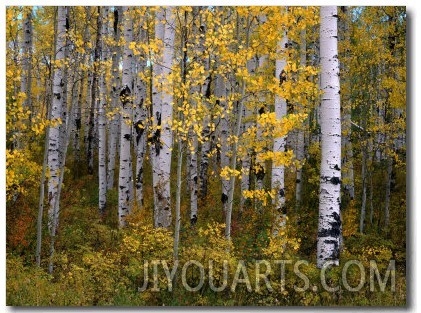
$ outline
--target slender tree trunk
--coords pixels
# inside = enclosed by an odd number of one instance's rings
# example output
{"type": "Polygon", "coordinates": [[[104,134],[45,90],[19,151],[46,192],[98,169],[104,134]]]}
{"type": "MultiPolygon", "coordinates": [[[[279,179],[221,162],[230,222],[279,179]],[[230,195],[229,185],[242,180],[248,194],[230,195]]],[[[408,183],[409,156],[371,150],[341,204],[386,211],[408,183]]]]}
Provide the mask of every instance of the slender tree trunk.
{"type": "MultiPolygon", "coordinates": [[[[199,184],[200,196],[203,200],[207,196],[208,186],[208,175],[209,159],[209,155],[211,148],[211,134],[212,134],[210,126],[211,121],[211,117],[208,115],[206,115],[203,121],[203,125],[202,136],[204,141],[201,146],[200,164],[199,175],[199,184]]],[[[210,91],[211,76],[209,62],[209,58],[204,54],[205,46],[206,27],[201,18],[200,23],[199,31],[202,36],[200,40],[198,49],[201,56],[204,67],[205,73],[209,73],[204,83],[201,87],[201,93],[206,107],[209,111],[209,99],[211,94],[210,91]]]]}
{"type": "MultiPolygon", "coordinates": [[[[295,206],[296,211],[300,210],[302,199],[302,168],[305,156],[304,154],[305,148],[305,142],[303,124],[303,127],[300,127],[297,131],[297,140],[296,157],[299,164],[298,168],[296,170],[296,186],[295,197],[296,201],[295,206]]],[[[306,35],[306,31],[307,30],[303,29],[300,35],[301,39],[300,48],[300,67],[307,67],[307,54],[306,35]]],[[[302,111],[303,107],[302,103],[297,105],[298,110],[302,111]]]]}
{"type": "MultiPolygon", "coordinates": [[[[83,114],[88,106],[89,95],[84,95],[90,88],[90,82],[88,78],[90,74],[85,66],[89,64],[89,54],[87,45],[90,35],[89,31],[89,27],[85,27],[83,35],[84,42],[85,42],[83,55],[81,56],[82,60],[82,64],[85,65],[81,70],[81,75],[80,84],[77,107],[74,111],[74,136],[73,140],[74,160],[74,177],[79,176],[81,157],[81,151],[80,142],[82,127],[83,114]]],[[[89,7],[85,7],[86,12],[85,12],[87,19],[90,11],[89,7]]]]}
{"type": "MultiPolygon", "coordinates": [[[[121,79],[119,66],[121,57],[121,49],[118,43],[120,39],[120,28],[122,17],[121,7],[115,7],[114,10],[113,33],[115,45],[113,48],[112,63],[112,76],[111,109],[115,111],[118,107],[119,97],[119,87],[121,83],[121,79]]],[[[108,147],[109,151],[108,155],[107,174],[107,190],[113,189],[114,181],[118,140],[118,131],[120,124],[120,114],[115,114],[109,123],[110,125],[108,147]]]]}
{"type": "MultiPolygon", "coordinates": [[[[48,164],[48,159],[49,139],[48,141],[50,130],[49,132],[50,127],[46,127],[46,134],[45,138],[44,147],[43,163],[40,182],[40,190],[38,210],[37,223],[37,239],[35,256],[36,258],[36,264],[39,268],[41,265],[42,238],[42,232],[44,209],[45,192],[46,176],[46,172],[48,164]]],[[[51,110],[48,110],[48,121],[51,117],[51,110]]]]}
{"type": "MultiPolygon", "coordinates": [[[[134,127],[134,131],[136,151],[136,176],[135,180],[136,196],[137,203],[139,207],[144,207],[144,183],[143,174],[144,170],[143,167],[146,150],[147,122],[148,110],[145,104],[146,96],[146,83],[136,74],[135,83],[135,92],[134,127]]],[[[143,73],[146,67],[146,56],[141,56],[136,58],[137,68],[139,73],[143,73]]],[[[145,30],[141,29],[138,37],[140,42],[144,42],[146,38],[145,30]]]]}
{"type": "Polygon", "coordinates": [[[99,108],[97,99],[99,95],[98,94],[99,89],[98,86],[98,65],[100,61],[100,45],[101,17],[102,16],[98,15],[97,20],[97,33],[95,46],[94,53],[94,62],[92,75],[91,96],[90,110],[89,114],[88,143],[87,154],[88,172],[91,176],[94,172],[94,151],[96,135],[97,119],[97,115],[95,111],[99,108]]]}
{"type": "Polygon", "coordinates": [[[33,114],[32,110],[33,112],[31,97],[32,71],[32,61],[31,63],[32,55],[32,49],[33,43],[32,36],[33,38],[32,19],[32,7],[24,8],[25,16],[23,23],[23,31],[24,35],[22,49],[22,61],[21,68],[22,66],[21,85],[21,92],[25,93],[26,97],[23,103],[23,107],[31,111],[28,122],[30,127],[33,114]]]}
{"type": "MultiPolygon", "coordinates": [[[[188,134],[188,148],[187,152],[188,154],[188,182],[190,193],[190,222],[193,227],[196,223],[198,218],[198,162],[197,158],[198,154],[198,135],[194,127],[190,127],[188,134]]],[[[184,17],[184,24],[182,38],[183,57],[182,64],[182,75],[183,83],[186,83],[188,56],[188,51],[189,47],[188,42],[188,32],[187,28],[188,22],[188,16],[186,11],[184,17]]],[[[194,84],[190,89],[190,94],[194,95],[196,94],[200,94],[201,89],[199,84],[194,84]]],[[[192,24],[192,36],[194,37],[199,35],[200,27],[195,23],[192,24]]],[[[191,104],[193,110],[198,110],[198,104],[196,100],[192,99],[191,104]]],[[[192,12],[193,18],[199,14],[199,7],[194,7],[192,12]]],[[[199,53],[203,53],[203,50],[199,51],[199,53]]]]}
{"type": "MultiPolygon", "coordinates": [[[[252,151],[248,150],[241,160],[242,173],[241,178],[241,189],[240,208],[240,212],[242,212],[247,202],[243,195],[244,191],[248,191],[251,187],[250,174],[252,169],[251,166],[251,152],[252,151]]],[[[249,129],[252,125],[251,119],[252,111],[246,106],[248,105],[243,105],[243,109],[241,113],[243,117],[243,120],[241,132],[243,133],[249,129]]],[[[247,61],[247,67],[249,75],[255,75],[257,66],[257,61],[255,57],[251,58],[253,59],[247,61]]]]}
{"type": "Polygon", "coordinates": [[[325,6],[320,9],[321,20],[320,33],[321,89],[323,92],[320,109],[321,143],[320,193],[319,200],[319,219],[317,249],[317,267],[321,269],[328,260],[334,265],[339,265],[339,258],[341,242],[340,192],[341,178],[341,133],[340,100],[339,66],[337,41],[337,7],[333,6],[325,6]]]}
{"type": "Polygon", "coordinates": [[[100,70],[99,77],[99,100],[98,123],[98,167],[99,189],[99,212],[101,216],[105,213],[106,208],[107,176],[106,166],[107,160],[106,153],[107,149],[106,136],[106,118],[105,113],[107,102],[106,68],[105,68],[108,58],[108,48],[105,41],[108,31],[107,23],[109,8],[107,7],[98,7],[99,20],[98,27],[101,26],[101,28],[98,28],[98,33],[100,45],[101,63],[99,66],[100,70]]]}
{"type": "Polygon", "coordinates": [[[121,112],[121,117],[120,152],[119,185],[118,189],[119,193],[119,204],[118,208],[119,222],[120,227],[124,227],[126,224],[125,217],[131,212],[133,197],[132,190],[133,192],[131,149],[131,145],[132,135],[130,123],[131,117],[133,98],[132,94],[133,80],[131,65],[132,65],[133,54],[129,47],[130,43],[133,39],[133,23],[130,14],[130,9],[127,7],[123,7],[123,33],[125,44],[123,54],[123,72],[122,81],[123,87],[120,93],[120,99],[122,107],[121,112]]]}
{"type": "Polygon", "coordinates": [[[172,131],[169,123],[172,119],[172,103],[173,101],[172,92],[167,90],[168,86],[168,75],[171,73],[174,50],[175,28],[175,22],[171,6],[165,8],[160,8],[157,14],[157,23],[155,29],[155,34],[157,38],[162,40],[163,46],[162,61],[160,65],[159,59],[155,67],[155,74],[163,76],[159,80],[158,86],[154,86],[154,100],[153,107],[154,127],[155,131],[154,138],[155,148],[152,152],[154,172],[153,178],[154,198],[154,226],[168,228],[171,224],[170,178],[171,163],[172,131]],[[165,25],[161,24],[165,21],[165,25]]]}
{"type": "Polygon", "coordinates": [[[384,226],[387,232],[389,230],[390,220],[390,208],[391,190],[392,176],[393,166],[393,162],[392,157],[388,157],[386,160],[387,164],[387,168],[386,189],[385,199],[384,216],[384,226]]]}
{"type": "MultiPolygon", "coordinates": [[[[58,225],[59,215],[60,211],[59,206],[62,188],[64,179],[65,165],[68,146],[69,145],[71,125],[68,118],[65,125],[64,132],[64,141],[62,144],[62,156],[61,164],[59,172],[58,195],[57,200],[55,204],[56,205],[55,210],[57,212],[56,217],[57,220],[56,227],[57,229],[58,225]]],[[[53,272],[54,262],[55,245],[56,235],[51,238],[50,250],[49,271],[50,275],[53,272]]],[[[73,107],[69,110],[72,111],[73,107]]]]}
{"type": "MultiPolygon", "coordinates": [[[[49,172],[48,187],[48,205],[49,209],[48,214],[48,223],[51,239],[50,253],[54,253],[54,243],[58,221],[59,197],[59,189],[61,161],[62,157],[61,153],[60,132],[60,125],[55,125],[57,126],[50,127],[48,141],[48,168],[49,172]]],[[[53,80],[53,96],[51,110],[51,119],[56,121],[62,118],[63,105],[64,99],[63,89],[64,85],[64,66],[60,65],[54,69],[53,80]]],[[[58,7],[57,26],[56,53],[56,61],[60,62],[64,62],[65,56],[66,30],[66,17],[67,7],[58,7]]],[[[66,123],[63,120],[61,124],[66,123]]]]}
{"type": "Polygon", "coordinates": [[[360,216],[360,233],[364,233],[364,227],[366,212],[366,208],[367,188],[367,172],[366,168],[367,164],[367,154],[366,147],[362,147],[363,150],[362,155],[362,168],[361,172],[362,182],[362,200],[360,216]]]}
{"type": "Polygon", "coordinates": [[[183,154],[182,156],[183,145],[180,138],[178,141],[177,162],[177,182],[176,197],[175,220],[174,243],[174,260],[178,260],[179,245],[180,239],[180,235],[181,215],[180,213],[181,209],[181,186],[182,186],[181,182],[182,176],[181,178],[182,172],[182,162],[183,154]]]}
{"type": "MultiPolygon", "coordinates": [[[[274,199],[275,211],[275,221],[276,219],[274,230],[276,233],[277,228],[285,226],[286,218],[285,195],[285,187],[284,174],[285,168],[283,164],[277,164],[274,162],[272,166],[272,171],[271,188],[276,190],[276,195],[274,199]]],[[[286,100],[278,95],[275,95],[275,113],[278,120],[283,118],[287,112],[287,105],[286,100]]],[[[279,84],[282,85],[286,79],[285,67],[287,63],[286,56],[285,52],[285,58],[276,60],[276,78],[279,79],[279,84]]],[[[274,139],[273,150],[275,152],[285,152],[286,140],[286,136],[282,137],[278,137],[274,139]]],[[[287,46],[288,40],[286,33],[284,33],[283,36],[278,45],[278,49],[282,52],[285,48],[287,46]]]]}
{"type": "MultiPolygon", "coordinates": [[[[227,106],[226,99],[227,95],[226,84],[224,81],[224,77],[219,74],[216,78],[215,95],[217,98],[217,104],[223,108],[223,113],[220,118],[220,160],[221,168],[229,167],[230,163],[228,154],[229,150],[228,142],[227,142],[229,134],[229,120],[227,114],[227,106]]],[[[223,210],[226,216],[227,215],[228,201],[228,195],[230,187],[230,179],[222,179],[222,188],[221,199],[223,206],[223,210]]],[[[225,226],[228,228],[228,225],[225,226]]]]}

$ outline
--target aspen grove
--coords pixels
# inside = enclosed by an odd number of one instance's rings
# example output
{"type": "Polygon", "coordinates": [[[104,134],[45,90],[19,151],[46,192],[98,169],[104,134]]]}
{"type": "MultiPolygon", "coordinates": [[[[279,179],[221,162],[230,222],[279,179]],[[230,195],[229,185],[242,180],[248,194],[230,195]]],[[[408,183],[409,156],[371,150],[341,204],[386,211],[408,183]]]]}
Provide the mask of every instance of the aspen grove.
{"type": "Polygon", "coordinates": [[[166,7],[104,6],[10,6],[6,8],[6,159],[7,305],[15,305],[327,305],[374,305],[403,306],[406,301],[406,7],[373,7],[171,6],[166,7]]]}

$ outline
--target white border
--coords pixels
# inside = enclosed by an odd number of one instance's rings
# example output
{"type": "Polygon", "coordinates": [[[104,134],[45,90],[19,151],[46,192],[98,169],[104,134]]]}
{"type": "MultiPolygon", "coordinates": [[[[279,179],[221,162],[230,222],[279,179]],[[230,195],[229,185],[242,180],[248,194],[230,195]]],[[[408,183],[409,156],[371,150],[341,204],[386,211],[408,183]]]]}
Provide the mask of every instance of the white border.
{"type": "MultiPolygon", "coordinates": [[[[420,186],[418,182],[421,178],[419,165],[416,159],[419,155],[420,115],[419,103],[421,86],[415,76],[421,72],[420,61],[420,41],[416,42],[416,33],[420,34],[421,30],[420,11],[420,1],[408,1],[399,3],[389,0],[379,0],[367,2],[357,1],[351,1],[335,3],[329,3],[325,1],[300,1],[296,2],[290,1],[269,1],[258,2],[259,5],[325,5],[329,4],[342,5],[406,5],[412,30],[408,32],[408,41],[412,52],[408,53],[413,59],[408,62],[408,81],[408,91],[412,92],[412,96],[408,96],[412,103],[408,103],[408,107],[411,106],[411,113],[415,116],[408,116],[408,122],[412,140],[409,144],[412,148],[407,150],[412,153],[407,157],[413,162],[406,172],[413,180],[407,184],[412,188],[407,190],[407,194],[412,201],[406,205],[412,211],[408,216],[413,217],[409,223],[413,232],[407,234],[408,243],[412,246],[412,255],[407,254],[407,258],[411,258],[411,273],[407,276],[411,281],[407,286],[407,292],[411,295],[409,312],[417,312],[419,301],[417,297],[417,284],[421,282],[420,273],[415,264],[418,264],[421,241],[415,238],[421,238],[420,227],[415,224],[421,220],[420,208],[416,207],[419,199],[420,186]],[[411,286],[415,290],[410,290],[411,286]]],[[[6,238],[5,211],[6,198],[5,193],[5,138],[6,134],[5,105],[5,87],[0,89],[2,102],[0,114],[0,133],[2,137],[0,152],[1,173],[0,186],[0,203],[4,204],[3,217],[0,222],[1,238],[2,243],[0,260],[1,268],[1,285],[3,289],[1,295],[1,303],[4,312],[17,312],[22,310],[15,308],[5,307],[6,300],[5,249],[6,238]]],[[[0,23],[1,27],[0,38],[0,49],[2,53],[0,66],[2,75],[0,75],[0,86],[5,86],[5,6],[10,5],[54,5],[58,2],[50,1],[19,1],[5,0],[5,5],[0,5],[0,23]]],[[[225,1],[221,0],[209,1],[169,1],[155,0],[151,2],[127,0],[117,5],[140,5],[144,3],[148,5],[161,5],[165,4],[178,5],[239,5],[239,1],[225,1]]],[[[68,1],[65,5],[115,5],[117,1],[104,0],[100,2],[87,0],[82,3],[78,1],[68,1]]],[[[21,309],[27,312],[56,311],[57,310],[44,308],[40,310],[21,309]]],[[[256,0],[243,0],[240,5],[256,5],[256,0]]],[[[75,312],[75,309],[63,308],[59,312],[75,312]]],[[[295,312],[308,312],[308,310],[298,309],[291,309],[295,312]]],[[[252,308],[244,308],[242,312],[253,312],[252,308]]],[[[224,308],[216,308],[211,311],[222,312],[224,308]]],[[[342,311],[346,309],[336,307],[334,311],[342,311]]],[[[152,311],[150,309],[140,308],[144,312],[152,311]]],[[[286,313],[285,308],[279,308],[286,313]]],[[[227,311],[233,308],[226,308],[227,311]]]]}

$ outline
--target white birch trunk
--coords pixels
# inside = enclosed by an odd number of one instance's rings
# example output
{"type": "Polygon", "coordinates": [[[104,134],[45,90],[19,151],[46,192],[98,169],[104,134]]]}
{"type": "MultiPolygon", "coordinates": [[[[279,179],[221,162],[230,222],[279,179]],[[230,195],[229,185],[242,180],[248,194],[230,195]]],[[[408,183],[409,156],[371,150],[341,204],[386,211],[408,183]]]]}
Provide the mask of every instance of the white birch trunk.
{"type": "MultiPolygon", "coordinates": [[[[121,56],[121,49],[118,43],[120,39],[120,28],[122,16],[121,7],[115,7],[114,10],[113,37],[114,36],[115,45],[113,49],[112,62],[112,74],[111,109],[114,110],[118,107],[119,99],[119,87],[121,83],[120,71],[119,67],[121,56]]],[[[117,150],[120,121],[120,114],[115,114],[109,124],[109,136],[108,147],[109,153],[108,153],[107,176],[107,190],[114,188],[114,181],[116,161],[117,150]]]]}
{"type": "Polygon", "coordinates": [[[340,94],[337,28],[337,6],[325,6],[320,9],[321,22],[320,31],[321,89],[323,92],[320,109],[321,141],[320,195],[319,196],[319,218],[317,248],[317,267],[321,269],[328,260],[334,265],[339,265],[339,258],[341,242],[340,192],[341,180],[341,128],[340,105],[340,94]]]}
{"type": "MultiPolygon", "coordinates": [[[[263,162],[259,162],[256,158],[256,165],[255,163],[256,171],[255,169],[256,181],[256,189],[259,190],[263,190],[264,186],[264,178],[266,174],[265,163],[263,162]]],[[[259,96],[259,102],[261,106],[258,111],[259,116],[260,116],[265,113],[266,108],[265,107],[265,101],[264,96],[260,95],[259,96]]],[[[267,58],[267,56],[262,56],[258,57],[257,62],[258,68],[263,68],[267,58]]],[[[262,136],[262,130],[261,126],[257,123],[257,135],[258,141],[262,136]]],[[[260,18],[264,21],[265,21],[265,18],[260,18]]],[[[259,206],[261,206],[261,203],[259,203],[259,206]]]]}
{"type": "Polygon", "coordinates": [[[29,121],[31,124],[32,112],[31,90],[32,74],[32,68],[31,64],[32,54],[32,49],[33,43],[32,39],[33,35],[32,22],[32,8],[25,8],[26,12],[23,24],[23,34],[22,55],[21,68],[22,66],[21,85],[21,92],[25,93],[26,97],[23,103],[23,107],[27,109],[31,110],[29,121]]]}
{"type": "MultiPolygon", "coordinates": [[[[272,166],[271,188],[275,190],[276,192],[274,200],[275,210],[275,219],[274,232],[279,227],[283,227],[286,221],[285,200],[285,186],[284,177],[285,167],[281,164],[277,164],[274,162],[272,166]]],[[[278,95],[275,95],[275,115],[278,120],[283,118],[287,112],[287,105],[286,100],[278,95]]],[[[284,58],[276,60],[276,69],[275,73],[276,77],[279,81],[280,85],[286,80],[285,68],[286,64],[286,55],[284,58]]],[[[285,152],[286,140],[286,136],[274,138],[273,149],[274,152],[285,152]]],[[[278,45],[278,48],[281,52],[285,50],[288,40],[286,33],[284,33],[278,45]]]]}
{"type": "MultiPolygon", "coordinates": [[[[57,220],[58,212],[55,210],[59,208],[57,203],[58,195],[59,178],[61,158],[60,147],[60,125],[58,125],[50,128],[48,140],[49,141],[48,152],[48,167],[49,171],[48,190],[48,200],[49,214],[48,223],[50,234],[53,238],[56,233],[57,220]]],[[[57,120],[62,118],[63,104],[64,97],[63,90],[64,70],[62,65],[55,68],[53,76],[53,95],[51,111],[51,120],[57,120]]],[[[57,28],[56,55],[56,61],[63,62],[65,57],[66,29],[66,7],[58,7],[57,28]]]]}
{"type": "Polygon", "coordinates": [[[198,151],[198,142],[197,133],[196,135],[192,129],[189,134],[189,141],[191,144],[191,148],[189,158],[189,177],[190,199],[190,222],[193,227],[196,223],[198,218],[198,165],[197,157],[198,151]]]}
{"type": "Polygon", "coordinates": [[[97,127],[98,123],[97,119],[98,115],[97,113],[99,106],[97,99],[99,97],[98,92],[99,91],[98,84],[98,64],[100,61],[100,41],[101,21],[100,23],[101,16],[98,16],[97,21],[97,34],[94,52],[94,61],[92,77],[91,94],[91,99],[89,116],[88,139],[87,161],[88,165],[88,172],[91,176],[94,172],[94,156],[95,140],[97,137],[97,127]]]}
{"type": "MultiPolygon", "coordinates": [[[[226,84],[223,76],[217,75],[216,79],[215,94],[217,98],[217,104],[221,106],[223,110],[223,112],[220,118],[220,162],[221,168],[229,167],[230,163],[228,154],[229,150],[228,139],[230,127],[229,126],[229,119],[226,112],[227,108],[226,98],[227,96],[226,84]]],[[[223,206],[224,213],[227,214],[228,200],[228,196],[230,188],[230,180],[222,179],[222,188],[221,199],[223,206]]]]}
{"type": "MultiPolygon", "coordinates": [[[[202,136],[204,141],[201,146],[200,158],[199,181],[200,186],[199,187],[201,200],[207,196],[208,184],[208,177],[209,155],[211,148],[211,132],[210,125],[211,119],[208,113],[205,117],[203,121],[203,125],[202,136]]],[[[201,87],[201,93],[204,100],[204,103],[208,110],[210,109],[209,99],[210,95],[210,83],[211,79],[209,71],[209,59],[207,56],[203,56],[203,53],[205,46],[206,26],[201,19],[201,25],[199,29],[200,34],[203,35],[199,43],[199,52],[202,56],[202,60],[204,67],[205,73],[208,73],[209,76],[205,79],[204,83],[201,87]]]]}
{"type": "Polygon", "coordinates": [[[101,7],[100,14],[101,30],[98,30],[98,36],[100,36],[101,50],[101,60],[99,78],[99,99],[98,122],[98,167],[99,189],[99,211],[100,215],[104,215],[106,207],[107,177],[106,165],[107,161],[106,153],[107,149],[106,134],[106,121],[105,110],[107,103],[106,67],[106,63],[108,59],[108,48],[105,40],[108,33],[108,24],[107,26],[109,7],[101,7]]]}
{"type": "Polygon", "coordinates": [[[158,9],[156,20],[155,33],[156,38],[161,40],[163,44],[162,58],[159,58],[154,66],[155,70],[154,74],[158,77],[158,86],[153,86],[153,125],[155,130],[154,139],[154,146],[151,152],[153,163],[154,212],[154,226],[168,228],[171,224],[170,178],[171,163],[172,131],[169,123],[172,119],[173,110],[172,105],[173,100],[172,96],[172,92],[169,88],[167,79],[172,69],[172,64],[174,51],[175,29],[175,22],[171,6],[158,9]],[[165,21],[165,26],[161,23],[165,21]]]}
{"type": "MultiPolygon", "coordinates": [[[[296,171],[296,188],[295,197],[296,201],[295,206],[296,211],[300,210],[302,199],[302,167],[305,156],[304,154],[305,146],[304,130],[301,126],[297,131],[297,140],[296,153],[296,157],[299,163],[299,165],[296,171]]],[[[301,31],[300,56],[300,66],[304,68],[307,64],[306,60],[307,56],[306,35],[306,31],[305,29],[301,31]]],[[[304,109],[302,104],[298,104],[297,107],[300,112],[304,109]]]]}
{"type": "MultiPolygon", "coordinates": [[[[190,197],[190,222],[193,227],[197,223],[198,215],[198,135],[192,126],[188,134],[188,144],[187,148],[188,156],[189,181],[190,197]]],[[[187,51],[188,47],[187,30],[187,11],[184,17],[184,32],[182,42],[183,50],[184,52],[182,65],[182,73],[183,81],[185,81],[185,77],[184,73],[187,73],[187,64],[188,60],[187,51]]],[[[202,87],[198,84],[194,84],[190,90],[190,94],[194,95],[200,93],[202,87]]],[[[199,35],[200,27],[194,22],[192,26],[192,36],[195,37],[199,35]]],[[[197,16],[199,13],[199,7],[193,7],[193,16],[197,16]]],[[[197,52],[199,56],[204,53],[204,47],[199,45],[199,48],[197,52]]],[[[194,109],[197,109],[198,103],[192,99],[191,104],[194,109]]]]}
{"type": "Polygon", "coordinates": [[[119,185],[118,189],[119,195],[119,202],[118,209],[119,223],[120,227],[124,227],[126,224],[126,216],[131,212],[133,197],[132,193],[133,189],[131,150],[131,143],[132,137],[130,121],[131,117],[133,97],[132,95],[133,79],[131,66],[133,57],[133,54],[129,47],[129,45],[133,38],[132,20],[130,16],[130,12],[128,7],[123,7],[123,33],[125,44],[123,54],[123,72],[122,81],[123,87],[120,93],[121,109],[121,123],[120,146],[119,185]]]}
{"type": "MultiPolygon", "coordinates": [[[[146,96],[146,83],[136,74],[135,81],[135,95],[134,102],[135,100],[133,134],[135,139],[136,155],[136,169],[135,171],[136,175],[135,180],[136,200],[139,207],[144,207],[144,192],[143,167],[146,150],[146,139],[147,133],[146,122],[148,115],[148,110],[145,105],[146,96]]],[[[136,57],[137,68],[137,72],[140,73],[144,72],[146,65],[145,56],[136,57]]],[[[138,41],[142,42],[146,40],[146,32],[141,28],[138,41]]]]}

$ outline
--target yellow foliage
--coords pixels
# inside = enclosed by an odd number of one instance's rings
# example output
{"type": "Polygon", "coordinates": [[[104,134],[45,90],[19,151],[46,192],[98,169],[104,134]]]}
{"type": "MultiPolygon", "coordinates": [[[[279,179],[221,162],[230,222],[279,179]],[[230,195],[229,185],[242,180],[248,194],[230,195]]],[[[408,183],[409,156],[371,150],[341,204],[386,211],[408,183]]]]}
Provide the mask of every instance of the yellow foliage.
{"type": "Polygon", "coordinates": [[[27,150],[14,150],[6,149],[6,194],[7,200],[11,200],[15,196],[19,194],[24,195],[28,194],[28,188],[32,186],[36,186],[39,182],[39,178],[41,167],[30,159],[31,152],[27,150]]]}

